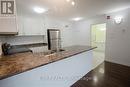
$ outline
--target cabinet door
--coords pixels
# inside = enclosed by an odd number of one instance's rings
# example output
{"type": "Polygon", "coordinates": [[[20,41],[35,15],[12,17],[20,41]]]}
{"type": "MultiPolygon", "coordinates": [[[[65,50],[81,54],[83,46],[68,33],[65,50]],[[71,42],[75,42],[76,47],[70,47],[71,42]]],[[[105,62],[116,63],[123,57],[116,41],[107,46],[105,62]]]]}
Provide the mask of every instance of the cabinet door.
{"type": "Polygon", "coordinates": [[[47,17],[46,22],[46,28],[49,29],[62,29],[63,27],[63,23],[62,22],[55,19],[48,19],[47,17]]]}
{"type": "Polygon", "coordinates": [[[45,29],[44,23],[43,19],[39,18],[38,18],[24,17],[23,24],[23,30],[24,28],[23,32],[24,30],[24,35],[44,35],[45,33],[44,29],[45,29]]]}
{"type": "Polygon", "coordinates": [[[17,34],[18,30],[17,30],[16,17],[0,17],[0,34],[17,34]]]}
{"type": "MultiPolygon", "coordinates": [[[[14,2],[14,6],[13,4],[14,8],[13,6],[14,10],[13,14],[5,14],[5,15],[0,13],[0,34],[6,34],[4,35],[9,34],[17,34],[18,33],[17,26],[16,15],[17,17],[16,11],[16,7],[15,0],[13,0],[14,2]]],[[[10,4],[11,6],[13,5],[11,4],[10,4]]],[[[6,10],[8,10],[7,7],[6,10]]],[[[2,7],[2,2],[1,5],[2,7]]],[[[7,6],[7,3],[6,4],[7,6]]]]}
{"type": "Polygon", "coordinates": [[[23,18],[22,16],[17,16],[17,20],[18,30],[18,34],[19,36],[24,35],[24,29],[23,26],[24,28],[23,23],[24,23],[23,18]]]}

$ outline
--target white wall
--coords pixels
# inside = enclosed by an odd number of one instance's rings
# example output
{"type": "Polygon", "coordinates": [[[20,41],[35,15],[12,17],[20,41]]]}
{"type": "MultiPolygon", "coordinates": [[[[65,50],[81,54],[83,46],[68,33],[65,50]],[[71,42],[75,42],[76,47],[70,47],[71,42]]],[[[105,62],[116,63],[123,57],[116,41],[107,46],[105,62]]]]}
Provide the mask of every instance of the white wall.
{"type": "Polygon", "coordinates": [[[123,17],[123,22],[120,24],[115,24],[113,20],[108,20],[107,23],[107,35],[106,50],[106,60],[109,61],[117,63],[126,65],[130,66],[130,25],[129,27],[130,21],[129,22],[130,17],[130,13],[129,15],[130,9],[128,9],[126,10],[117,12],[109,14],[110,15],[112,16],[110,17],[115,17],[117,15],[122,15],[123,17]]]}
{"type": "Polygon", "coordinates": [[[107,25],[106,48],[106,60],[112,62],[121,64],[125,65],[130,66],[130,9],[127,9],[125,10],[113,13],[107,14],[108,15],[110,15],[112,19],[108,20],[106,20],[106,15],[104,15],[98,16],[94,18],[84,21],[82,21],[73,25],[74,27],[75,25],[75,30],[77,31],[76,38],[77,38],[79,39],[75,39],[75,43],[83,45],[87,44],[86,45],[90,44],[90,34],[91,28],[90,28],[92,24],[105,23],[106,21],[107,25]],[[113,18],[117,15],[122,15],[123,17],[123,22],[120,24],[115,24],[113,20],[113,18]]]}
{"type": "Polygon", "coordinates": [[[105,18],[105,15],[101,15],[101,16],[96,17],[92,19],[82,21],[73,23],[73,25],[72,25],[74,36],[73,34],[74,39],[74,43],[78,45],[90,45],[91,39],[91,34],[90,36],[91,30],[91,26],[92,24],[96,24],[100,23],[98,24],[103,23],[107,20],[103,19],[105,18]]]}
{"type": "Polygon", "coordinates": [[[88,25],[91,24],[89,22],[85,21],[81,22],[77,22],[76,24],[76,22],[72,25],[73,31],[72,31],[73,33],[72,38],[73,36],[72,42],[73,40],[73,44],[82,45],[90,45],[90,30],[88,25]]]}

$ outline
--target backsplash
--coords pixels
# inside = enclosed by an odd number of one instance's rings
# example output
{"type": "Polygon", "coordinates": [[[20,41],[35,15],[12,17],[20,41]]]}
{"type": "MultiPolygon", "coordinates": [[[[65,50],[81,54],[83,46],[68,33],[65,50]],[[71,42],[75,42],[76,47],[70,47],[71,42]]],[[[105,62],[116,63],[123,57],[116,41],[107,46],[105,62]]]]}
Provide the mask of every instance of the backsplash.
{"type": "MultiPolygon", "coordinates": [[[[2,37],[1,35],[0,40],[0,44],[7,42],[8,44],[15,45],[22,45],[33,44],[34,45],[36,43],[40,44],[45,43],[47,43],[47,37],[43,35],[36,35],[32,36],[4,36],[2,37]]],[[[48,49],[47,46],[41,46],[41,45],[38,47],[29,47],[29,49],[30,49],[34,52],[42,52],[47,50],[48,49]]],[[[0,49],[0,55],[2,53],[2,49],[0,49]]]]}
{"type": "Polygon", "coordinates": [[[17,45],[26,44],[39,43],[44,43],[42,42],[46,43],[47,41],[46,42],[46,37],[43,35],[37,35],[35,36],[6,36],[4,40],[2,41],[5,42],[6,42],[12,45],[17,45]]]}

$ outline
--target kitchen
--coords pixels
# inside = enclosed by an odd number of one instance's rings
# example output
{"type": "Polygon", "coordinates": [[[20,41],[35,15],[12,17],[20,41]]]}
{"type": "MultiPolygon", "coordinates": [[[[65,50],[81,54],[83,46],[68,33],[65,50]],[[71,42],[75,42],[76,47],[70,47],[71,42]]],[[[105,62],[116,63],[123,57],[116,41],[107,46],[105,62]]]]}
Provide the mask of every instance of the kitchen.
{"type": "MultiPolygon", "coordinates": [[[[130,41],[129,35],[130,33],[129,26],[130,20],[130,0],[116,1],[99,0],[97,1],[85,0],[79,1],[81,0],[52,0],[54,1],[46,0],[28,0],[29,4],[24,0],[8,0],[10,1],[14,1],[14,11],[12,14],[6,13],[2,13],[2,9],[0,16],[0,35],[1,35],[0,39],[1,45],[3,44],[11,50],[6,50],[2,52],[3,47],[1,47],[0,72],[0,87],[29,87],[27,86],[36,87],[43,87],[41,86],[50,87],[71,87],[76,81],[78,85],[81,82],[77,81],[93,70],[105,61],[110,64],[116,66],[116,64],[120,64],[119,70],[125,71],[120,66],[129,68],[124,73],[129,78],[122,79],[127,82],[125,83],[122,82],[121,86],[115,85],[117,87],[129,87],[128,83],[130,78],[128,72],[129,74],[130,58],[130,47],[129,49],[130,41]],[[92,47],[91,44],[91,30],[90,26],[93,24],[100,24],[102,23],[106,23],[106,36],[105,57],[104,61],[101,61],[93,67],[93,52],[98,46],[92,47]],[[58,45],[54,45],[56,50],[48,49],[50,44],[48,38],[47,29],[60,30],[58,45]],[[62,77],[64,79],[58,79],[62,77]],[[115,22],[117,18],[117,23],[115,22]]],[[[72,87],[87,87],[82,84],[80,86],[76,85],[72,87]]],[[[86,81],[85,84],[90,84],[88,87],[93,87],[90,83],[86,81]]],[[[92,77],[86,80],[95,81],[92,77]]],[[[94,83],[98,85],[102,83],[94,83]]],[[[119,75],[120,77],[124,75],[119,75]]],[[[119,82],[121,80],[118,78],[119,82]]]]}

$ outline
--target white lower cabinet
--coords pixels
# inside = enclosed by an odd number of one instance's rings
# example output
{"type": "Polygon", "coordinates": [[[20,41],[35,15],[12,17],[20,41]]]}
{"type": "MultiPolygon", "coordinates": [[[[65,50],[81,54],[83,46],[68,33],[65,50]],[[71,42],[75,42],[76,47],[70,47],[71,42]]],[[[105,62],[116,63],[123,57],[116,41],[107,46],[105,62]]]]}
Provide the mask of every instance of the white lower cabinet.
{"type": "Polygon", "coordinates": [[[89,52],[83,52],[85,53],[78,54],[69,58],[58,61],[41,67],[25,72],[8,78],[4,79],[0,81],[0,87],[69,87],[77,81],[91,70],[92,70],[92,51],[87,51],[89,52]]]}

